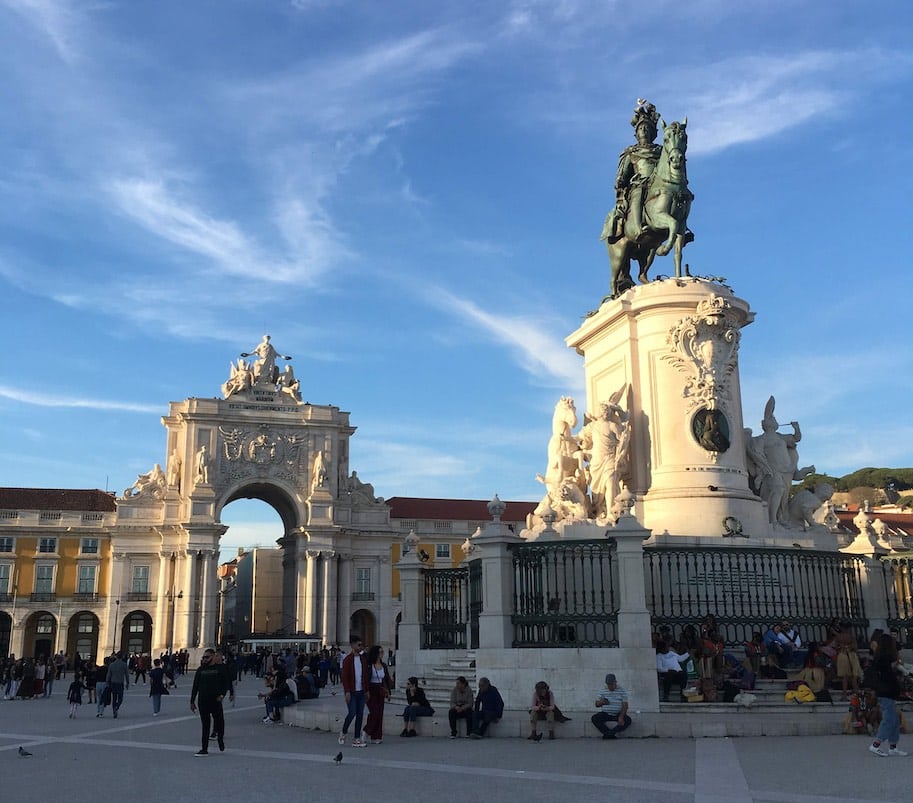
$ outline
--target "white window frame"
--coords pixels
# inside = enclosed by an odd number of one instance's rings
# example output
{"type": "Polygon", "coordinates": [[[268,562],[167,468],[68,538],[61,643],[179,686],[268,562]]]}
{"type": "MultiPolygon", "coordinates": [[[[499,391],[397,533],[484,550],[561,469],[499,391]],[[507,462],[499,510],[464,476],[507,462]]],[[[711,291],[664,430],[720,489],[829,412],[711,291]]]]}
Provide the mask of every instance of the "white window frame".
{"type": "Polygon", "coordinates": [[[0,553],[6,554],[10,554],[14,553],[15,549],[15,537],[9,536],[2,536],[0,539],[0,553]],[[9,549],[5,549],[7,542],[9,543],[9,549]]]}
{"type": "Polygon", "coordinates": [[[372,593],[372,571],[370,567],[355,567],[355,589],[356,593],[363,594],[372,593]],[[366,583],[366,588],[362,585],[366,583]]]}
{"type": "Polygon", "coordinates": [[[452,556],[451,551],[451,544],[447,543],[435,543],[435,560],[451,560],[452,556]]]}
{"type": "Polygon", "coordinates": [[[33,589],[35,594],[52,594],[56,593],[56,583],[57,563],[51,563],[43,562],[35,564],[34,580],[33,589]],[[39,589],[39,572],[50,568],[50,588],[46,590],[44,589],[39,589]]]}
{"type": "Polygon", "coordinates": [[[100,548],[100,539],[96,538],[87,537],[81,539],[80,550],[80,554],[87,555],[98,555],[100,548]],[[94,543],[94,549],[89,550],[85,547],[90,543],[94,543]]]}
{"type": "Polygon", "coordinates": [[[98,575],[99,563],[85,563],[80,563],[78,567],[76,593],[81,594],[97,594],[98,575]],[[91,588],[83,588],[83,572],[88,569],[92,569],[91,584],[91,588]]]}
{"type": "Polygon", "coordinates": [[[133,566],[131,584],[131,592],[141,594],[149,594],[149,588],[150,566],[146,564],[133,566]],[[143,579],[142,588],[137,587],[137,579],[143,579]]]}
{"type": "Polygon", "coordinates": [[[42,555],[53,555],[57,554],[58,546],[58,538],[53,536],[46,537],[38,537],[37,554],[42,555]],[[53,549],[44,549],[44,545],[50,545],[53,544],[53,549]]]}
{"type": "Polygon", "coordinates": [[[13,570],[14,564],[10,562],[0,562],[0,594],[10,594],[14,569],[13,570]]]}

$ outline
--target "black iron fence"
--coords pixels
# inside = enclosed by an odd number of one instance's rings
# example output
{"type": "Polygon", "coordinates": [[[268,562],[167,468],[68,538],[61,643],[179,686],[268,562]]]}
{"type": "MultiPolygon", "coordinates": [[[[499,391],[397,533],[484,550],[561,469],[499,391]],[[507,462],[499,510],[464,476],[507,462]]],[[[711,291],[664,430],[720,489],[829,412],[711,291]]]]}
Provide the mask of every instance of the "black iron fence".
{"type": "Polygon", "coordinates": [[[511,545],[514,575],[514,602],[511,620],[514,628],[513,647],[602,647],[618,645],[617,627],[618,597],[614,540],[554,541],[511,545]]]}
{"type": "Polygon", "coordinates": [[[463,567],[452,569],[422,569],[424,600],[424,619],[422,623],[422,649],[467,649],[467,629],[469,606],[468,584],[469,570],[463,567]]]}
{"type": "Polygon", "coordinates": [[[655,629],[666,625],[678,639],[686,626],[699,624],[707,614],[712,614],[727,645],[736,646],[750,640],[754,631],[764,632],[775,622],[785,619],[796,625],[805,642],[826,640],[828,625],[834,618],[850,621],[859,639],[865,640],[868,626],[862,592],[863,561],[860,557],[833,552],[802,550],[696,547],[651,547],[644,550],[646,602],[655,629]]]}
{"type": "Polygon", "coordinates": [[[483,610],[483,581],[482,561],[478,558],[469,562],[468,571],[469,617],[469,627],[470,649],[477,649],[479,645],[479,617],[483,610]]]}
{"type": "Polygon", "coordinates": [[[913,557],[885,557],[880,560],[881,576],[883,584],[887,610],[887,626],[899,629],[901,643],[908,648],[913,646],[913,557]]]}

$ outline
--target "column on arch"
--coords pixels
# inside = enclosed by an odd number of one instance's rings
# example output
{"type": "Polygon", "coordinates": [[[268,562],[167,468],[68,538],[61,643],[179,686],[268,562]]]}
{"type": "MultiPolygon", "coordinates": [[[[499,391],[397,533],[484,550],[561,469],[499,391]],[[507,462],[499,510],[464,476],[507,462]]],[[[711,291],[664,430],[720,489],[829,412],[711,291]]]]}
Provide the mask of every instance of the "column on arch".
{"type": "Polygon", "coordinates": [[[196,606],[198,581],[197,574],[197,550],[186,550],[179,556],[183,563],[179,570],[183,580],[184,596],[182,602],[183,612],[181,626],[176,628],[176,633],[181,633],[184,647],[198,647],[195,629],[196,606]]]}
{"type": "Polygon", "coordinates": [[[305,624],[303,628],[308,635],[316,633],[317,627],[317,561],[321,554],[319,550],[310,550],[306,550],[307,567],[305,601],[305,624]]]}
{"type": "Polygon", "coordinates": [[[338,643],[337,624],[337,553],[332,550],[325,550],[322,555],[323,559],[323,590],[321,626],[321,637],[324,644],[333,644],[338,643]]]}
{"type": "Polygon", "coordinates": [[[337,636],[339,644],[348,644],[351,628],[351,602],[353,582],[353,557],[351,553],[340,554],[338,569],[337,622],[337,636]]]}
{"type": "Polygon", "coordinates": [[[202,550],[201,561],[201,584],[200,645],[204,647],[215,646],[215,623],[218,617],[217,598],[215,586],[216,574],[214,570],[214,563],[217,553],[213,550],[202,550]]]}
{"type": "Polygon", "coordinates": [[[393,607],[392,592],[392,569],[390,555],[382,555],[377,558],[377,595],[376,609],[378,613],[377,632],[376,641],[380,644],[388,644],[392,650],[394,642],[393,607]]]}
{"type": "Polygon", "coordinates": [[[155,653],[162,652],[167,645],[168,613],[170,601],[169,572],[171,552],[159,552],[159,569],[156,590],[156,613],[153,628],[154,637],[153,642],[153,649],[155,653]]]}

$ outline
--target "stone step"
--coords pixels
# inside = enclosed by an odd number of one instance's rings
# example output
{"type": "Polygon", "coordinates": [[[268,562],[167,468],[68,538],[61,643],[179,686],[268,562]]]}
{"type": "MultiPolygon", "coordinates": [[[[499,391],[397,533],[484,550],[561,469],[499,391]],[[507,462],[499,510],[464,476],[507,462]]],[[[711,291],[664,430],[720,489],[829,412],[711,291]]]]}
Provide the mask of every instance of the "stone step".
{"type": "MultiPolygon", "coordinates": [[[[835,735],[841,734],[845,708],[818,703],[792,706],[779,705],[774,708],[747,709],[728,704],[663,703],[659,713],[632,712],[633,725],[619,738],[687,738],[710,737],[835,735]]],[[[291,725],[316,730],[338,733],[346,712],[344,700],[340,696],[302,702],[282,710],[284,721],[291,725]]],[[[590,720],[595,709],[584,711],[565,711],[572,720],[556,727],[557,738],[601,738],[590,720]]],[[[529,732],[529,717],[527,711],[505,711],[505,716],[488,730],[492,738],[525,738],[529,732]]],[[[450,735],[446,703],[440,706],[434,704],[435,716],[417,720],[417,731],[421,737],[446,738],[450,735]]],[[[384,725],[385,739],[397,738],[403,727],[401,715],[404,706],[391,701],[385,708],[384,725]]],[[[464,733],[465,723],[459,722],[460,734],[464,733]]]]}

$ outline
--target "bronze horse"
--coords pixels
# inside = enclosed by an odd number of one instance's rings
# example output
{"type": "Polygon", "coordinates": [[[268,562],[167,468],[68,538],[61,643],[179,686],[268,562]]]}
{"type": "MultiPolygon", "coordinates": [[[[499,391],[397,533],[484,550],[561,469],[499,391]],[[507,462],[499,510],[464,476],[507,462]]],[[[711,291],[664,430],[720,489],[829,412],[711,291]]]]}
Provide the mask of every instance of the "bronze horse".
{"type": "Polygon", "coordinates": [[[666,126],[662,120],[663,142],[660,156],[645,188],[644,219],[647,231],[640,233],[630,231],[630,215],[627,216],[621,236],[606,238],[611,268],[611,298],[616,298],[635,285],[630,271],[632,257],[640,265],[639,282],[648,282],[647,273],[656,255],[664,256],[674,249],[674,268],[676,277],[682,276],[681,257],[683,247],[695,237],[686,226],[693,196],[689,189],[686,172],[687,122],[686,118],[679,122],[674,122],[666,126]]]}

